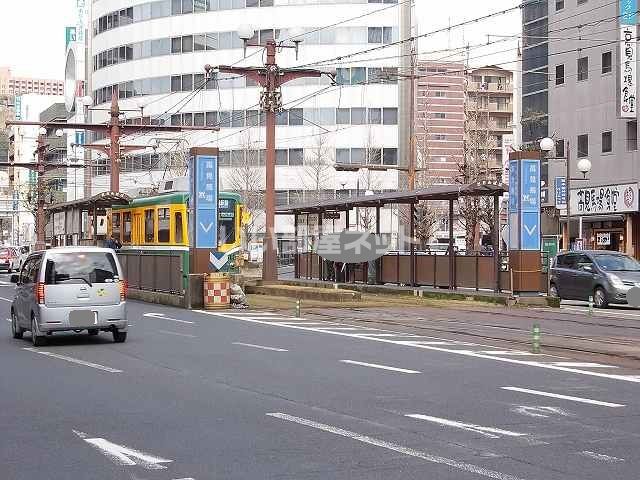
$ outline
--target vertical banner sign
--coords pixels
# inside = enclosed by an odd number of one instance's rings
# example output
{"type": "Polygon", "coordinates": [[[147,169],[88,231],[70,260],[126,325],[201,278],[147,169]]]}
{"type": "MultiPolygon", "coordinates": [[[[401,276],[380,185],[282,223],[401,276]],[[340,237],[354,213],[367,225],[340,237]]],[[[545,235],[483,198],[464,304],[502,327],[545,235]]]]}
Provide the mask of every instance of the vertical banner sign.
{"type": "Polygon", "coordinates": [[[509,160],[509,181],[508,232],[509,232],[508,239],[508,249],[519,249],[519,241],[518,234],[520,227],[519,209],[520,205],[519,167],[520,163],[518,160],[509,160]]]}
{"type": "Polygon", "coordinates": [[[555,207],[558,209],[566,209],[567,205],[567,188],[566,177],[555,177],[555,207]]]}
{"type": "Polygon", "coordinates": [[[68,47],[70,43],[75,41],[76,39],[76,27],[74,26],[68,26],[66,27],[65,28],[65,52],[68,47]]]}
{"type": "Polygon", "coordinates": [[[531,159],[521,160],[521,212],[520,227],[521,250],[540,250],[540,164],[539,160],[531,159]]]}
{"type": "Polygon", "coordinates": [[[636,77],[637,71],[637,0],[619,0],[619,16],[620,20],[619,25],[620,29],[619,60],[620,65],[619,80],[619,100],[620,104],[619,113],[621,118],[636,118],[637,112],[636,100],[637,92],[637,81],[636,77]]]}
{"type": "Polygon", "coordinates": [[[218,160],[217,156],[205,155],[195,155],[194,160],[193,171],[196,176],[194,183],[195,189],[194,201],[195,225],[195,248],[201,248],[216,249],[218,245],[217,239],[218,225],[218,160]]]}

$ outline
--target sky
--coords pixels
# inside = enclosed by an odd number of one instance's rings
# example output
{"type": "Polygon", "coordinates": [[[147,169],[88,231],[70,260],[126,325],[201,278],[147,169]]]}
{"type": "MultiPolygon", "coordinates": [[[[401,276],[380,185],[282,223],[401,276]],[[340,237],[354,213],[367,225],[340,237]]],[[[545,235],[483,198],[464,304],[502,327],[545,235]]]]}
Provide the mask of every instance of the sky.
{"type": "MultiPolygon", "coordinates": [[[[26,76],[63,79],[65,56],[65,26],[76,25],[76,0],[0,0],[6,3],[0,35],[0,66],[10,66],[15,76],[26,76]]],[[[520,2],[516,0],[492,0],[483,2],[476,0],[459,0],[455,3],[438,0],[416,0],[415,14],[418,25],[418,33],[423,33],[515,6],[520,2]]],[[[450,33],[426,37],[419,42],[418,52],[427,52],[445,48],[456,48],[468,43],[473,46],[487,41],[487,34],[517,35],[521,29],[519,11],[463,28],[452,29],[450,33]]],[[[476,65],[492,63],[502,63],[504,68],[515,69],[515,63],[504,63],[515,60],[516,40],[492,45],[483,48],[477,47],[470,51],[471,63],[476,65]],[[503,52],[495,55],[488,54],[497,51],[503,52]]],[[[491,37],[490,41],[496,41],[497,37],[491,37]]],[[[443,55],[433,57],[443,59],[443,55]]]]}

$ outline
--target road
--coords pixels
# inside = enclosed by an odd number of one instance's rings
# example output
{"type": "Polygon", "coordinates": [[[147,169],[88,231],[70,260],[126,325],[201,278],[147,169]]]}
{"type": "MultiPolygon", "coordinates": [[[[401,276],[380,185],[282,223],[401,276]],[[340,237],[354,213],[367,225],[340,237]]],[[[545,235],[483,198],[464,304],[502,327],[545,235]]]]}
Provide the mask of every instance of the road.
{"type": "MultiPolygon", "coordinates": [[[[640,470],[640,371],[511,349],[428,334],[409,333],[400,326],[375,326],[252,311],[193,312],[129,301],[128,314],[132,326],[126,344],[113,344],[110,335],[57,334],[45,346],[34,350],[28,340],[12,340],[8,321],[0,333],[0,427],[2,434],[0,461],[3,480],[82,480],[341,479],[497,479],[501,480],[602,479],[633,479],[640,470]]],[[[13,288],[0,276],[0,319],[8,318],[13,288]]]]}

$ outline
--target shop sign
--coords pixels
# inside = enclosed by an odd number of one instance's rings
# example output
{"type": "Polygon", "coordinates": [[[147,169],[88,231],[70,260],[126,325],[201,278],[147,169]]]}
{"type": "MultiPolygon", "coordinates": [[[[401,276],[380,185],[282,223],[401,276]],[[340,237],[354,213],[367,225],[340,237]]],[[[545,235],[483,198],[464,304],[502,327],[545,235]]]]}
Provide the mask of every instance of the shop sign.
{"type": "Polygon", "coordinates": [[[611,244],[611,232],[600,232],[596,234],[596,244],[599,246],[610,246],[611,244]]]}
{"type": "Polygon", "coordinates": [[[622,118],[635,118],[637,113],[636,101],[637,91],[637,82],[636,78],[637,70],[637,18],[638,4],[637,0],[619,0],[619,57],[619,113],[622,118]]]}
{"type": "Polygon", "coordinates": [[[610,214],[632,212],[638,211],[638,184],[629,184],[580,188],[571,190],[570,198],[571,210],[571,215],[587,215],[610,214]]]}

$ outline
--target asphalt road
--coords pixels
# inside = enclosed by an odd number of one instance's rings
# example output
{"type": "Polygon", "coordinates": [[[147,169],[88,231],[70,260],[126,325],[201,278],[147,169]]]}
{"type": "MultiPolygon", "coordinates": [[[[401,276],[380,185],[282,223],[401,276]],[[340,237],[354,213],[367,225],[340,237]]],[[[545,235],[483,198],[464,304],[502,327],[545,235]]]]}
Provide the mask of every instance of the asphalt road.
{"type": "MultiPolygon", "coordinates": [[[[129,301],[128,314],[132,326],[126,344],[113,344],[110,335],[59,334],[51,337],[48,346],[32,349],[27,333],[24,340],[12,340],[8,321],[0,333],[0,479],[5,480],[82,480],[339,479],[494,479],[505,480],[598,479],[636,479],[640,470],[640,372],[549,355],[535,356],[524,350],[496,349],[490,345],[406,333],[399,327],[356,326],[252,311],[194,312],[129,301]]],[[[13,288],[0,276],[0,319],[8,318],[13,288]]]]}

